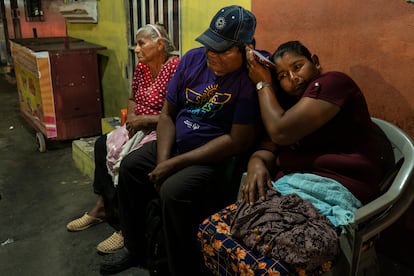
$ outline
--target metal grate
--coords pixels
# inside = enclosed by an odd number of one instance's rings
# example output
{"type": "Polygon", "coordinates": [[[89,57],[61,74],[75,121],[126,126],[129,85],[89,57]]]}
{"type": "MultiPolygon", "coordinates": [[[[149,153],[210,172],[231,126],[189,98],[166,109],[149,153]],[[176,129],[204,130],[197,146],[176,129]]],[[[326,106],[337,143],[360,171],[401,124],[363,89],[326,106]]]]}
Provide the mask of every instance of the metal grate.
{"type": "Polygon", "coordinates": [[[164,25],[178,52],[181,53],[180,16],[179,12],[180,10],[180,0],[129,0],[130,36],[131,64],[136,64],[136,58],[133,52],[135,41],[135,34],[138,28],[144,25],[159,23],[164,25]]]}

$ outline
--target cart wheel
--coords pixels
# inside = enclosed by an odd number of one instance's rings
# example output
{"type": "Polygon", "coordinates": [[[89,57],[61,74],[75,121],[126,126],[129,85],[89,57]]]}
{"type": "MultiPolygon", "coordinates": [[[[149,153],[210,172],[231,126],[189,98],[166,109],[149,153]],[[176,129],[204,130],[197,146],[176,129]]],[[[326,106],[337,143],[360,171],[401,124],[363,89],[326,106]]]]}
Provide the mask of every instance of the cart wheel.
{"type": "Polygon", "coordinates": [[[38,147],[39,152],[45,152],[46,150],[46,142],[44,136],[41,132],[37,132],[36,135],[36,140],[38,147]]]}

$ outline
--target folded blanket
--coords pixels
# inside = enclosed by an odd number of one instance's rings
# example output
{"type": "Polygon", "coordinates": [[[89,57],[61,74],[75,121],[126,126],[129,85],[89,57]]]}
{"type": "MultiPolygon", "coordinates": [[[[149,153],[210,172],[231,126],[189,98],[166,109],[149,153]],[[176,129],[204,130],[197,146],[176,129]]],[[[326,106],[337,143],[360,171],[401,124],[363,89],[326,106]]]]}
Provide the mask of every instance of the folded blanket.
{"type": "Polygon", "coordinates": [[[292,193],[296,194],[303,199],[312,203],[319,212],[326,216],[331,221],[333,225],[337,226],[346,225],[354,221],[354,211],[358,208],[362,206],[361,202],[347,189],[338,182],[332,179],[313,174],[299,173],[294,173],[285,176],[272,183],[273,185],[282,195],[292,194],[292,193]]]}

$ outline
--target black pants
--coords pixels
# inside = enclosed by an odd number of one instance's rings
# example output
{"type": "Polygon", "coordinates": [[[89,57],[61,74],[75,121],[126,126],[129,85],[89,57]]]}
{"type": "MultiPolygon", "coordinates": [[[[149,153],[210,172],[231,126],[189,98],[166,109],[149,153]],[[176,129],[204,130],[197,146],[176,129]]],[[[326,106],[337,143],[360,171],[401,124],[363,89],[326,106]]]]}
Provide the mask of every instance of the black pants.
{"type": "Polygon", "coordinates": [[[147,175],[156,167],[156,141],[146,144],[141,148],[130,153],[122,160],[120,168],[118,191],[120,205],[121,227],[125,240],[125,244],[131,254],[140,259],[145,258],[145,240],[144,236],[145,222],[145,212],[146,206],[151,199],[160,196],[162,201],[163,223],[165,232],[166,244],[170,270],[173,275],[202,275],[204,268],[200,250],[197,245],[197,232],[199,223],[209,215],[219,210],[235,200],[237,192],[237,187],[229,187],[224,164],[212,165],[196,165],[185,168],[168,177],[162,185],[159,196],[147,175]]]}
{"type": "Polygon", "coordinates": [[[103,197],[106,216],[108,223],[116,229],[119,230],[119,217],[117,209],[118,207],[118,203],[117,190],[114,186],[111,175],[109,175],[106,163],[107,151],[106,143],[107,137],[106,135],[101,135],[96,141],[94,147],[94,160],[95,164],[94,177],[93,185],[94,193],[103,197]]]}

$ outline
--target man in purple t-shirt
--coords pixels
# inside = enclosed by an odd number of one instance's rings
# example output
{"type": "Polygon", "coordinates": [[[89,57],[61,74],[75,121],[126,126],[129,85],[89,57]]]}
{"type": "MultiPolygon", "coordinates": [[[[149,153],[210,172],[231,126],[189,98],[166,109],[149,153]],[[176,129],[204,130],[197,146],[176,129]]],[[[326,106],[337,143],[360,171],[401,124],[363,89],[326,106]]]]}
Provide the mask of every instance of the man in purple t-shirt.
{"type": "Polygon", "coordinates": [[[205,47],[193,49],[183,56],[174,76],[168,86],[166,100],[158,122],[156,142],[146,144],[140,149],[132,152],[124,158],[120,167],[118,188],[120,207],[121,229],[124,236],[126,249],[106,259],[101,266],[101,272],[107,274],[116,273],[134,265],[142,265],[145,258],[145,208],[152,199],[160,197],[162,205],[162,218],[165,235],[170,275],[203,275],[203,266],[201,254],[197,246],[197,228],[202,219],[224,207],[236,198],[237,187],[229,187],[228,175],[230,171],[226,169],[233,157],[245,153],[255,142],[257,125],[260,119],[257,95],[253,84],[248,77],[246,67],[245,46],[253,42],[256,20],[252,13],[239,6],[228,6],[219,10],[212,20],[209,28],[196,39],[205,47]]]}
{"type": "MultiPolygon", "coordinates": [[[[177,149],[179,153],[184,153],[202,146],[212,140],[231,132],[233,125],[251,125],[257,122],[257,96],[254,90],[252,83],[246,74],[244,67],[240,67],[242,60],[236,59],[235,65],[231,63],[235,55],[239,56],[243,50],[236,47],[219,55],[210,52],[203,47],[191,50],[183,57],[175,76],[169,83],[166,98],[168,105],[172,105],[178,109],[174,115],[177,149]],[[225,59],[229,60],[226,64],[229,68],[225,74],[219,74],[209,68],[218,65],[207,66],[212,58],[224,63],[225,59]],[[209,56],[213,56],[210,60],[209,56]]],[[[164,129],[158,129],[161,135],[164,129]]]]}

